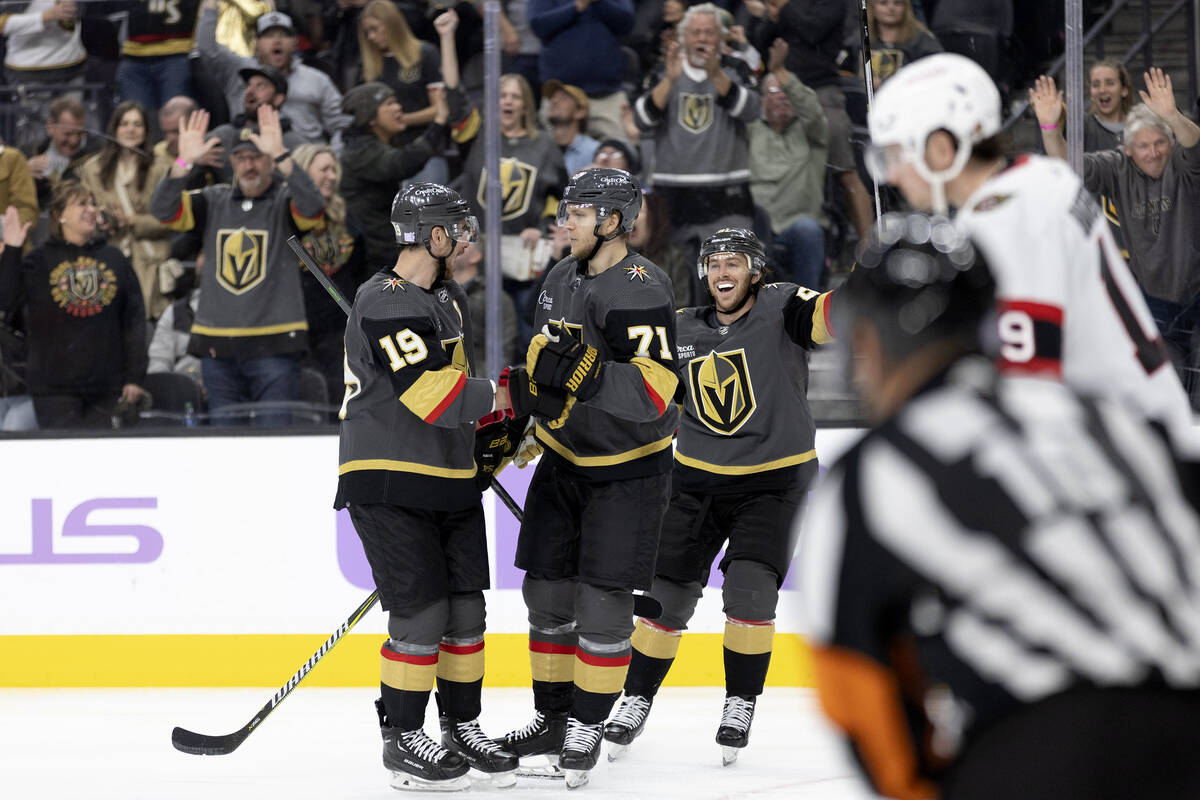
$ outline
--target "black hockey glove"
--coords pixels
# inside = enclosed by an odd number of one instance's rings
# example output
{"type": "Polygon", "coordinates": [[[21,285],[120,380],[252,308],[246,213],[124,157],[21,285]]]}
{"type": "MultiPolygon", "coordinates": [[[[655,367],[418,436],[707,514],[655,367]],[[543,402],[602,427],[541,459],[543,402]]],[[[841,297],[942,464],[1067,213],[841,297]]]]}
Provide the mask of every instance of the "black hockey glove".
{"type": "Polygon", "coordinates": [[[476,483],[480,490],[487,489],[496,475],[512,460],[520,448],[528,421],[527,417],[514,418],[501,411],[492,413],[478,420],[475,435],[475,462],[477,466],[476,483]]]}
{"type": "Polygon", "coordinates": [[[533,337],[527,352],[527,367],[534,381],[540,385],[564,389],[576,398],[586,401],[596,394],[599,389],[602,366],[597,349],[576,339],[557,326],[545,325],[541,332],[533,337]]]}
{"type": "Polygon", "coordinates": [[[521,367],[503,369],[499,379],[499,384],[507,388],[513,415],[517,417],[525,417],[532,415],[540,419],[547,420],[552,428],[561,428],[575,400],[561,389],[547,387],[530,380],[527,370],[521,367]]]}

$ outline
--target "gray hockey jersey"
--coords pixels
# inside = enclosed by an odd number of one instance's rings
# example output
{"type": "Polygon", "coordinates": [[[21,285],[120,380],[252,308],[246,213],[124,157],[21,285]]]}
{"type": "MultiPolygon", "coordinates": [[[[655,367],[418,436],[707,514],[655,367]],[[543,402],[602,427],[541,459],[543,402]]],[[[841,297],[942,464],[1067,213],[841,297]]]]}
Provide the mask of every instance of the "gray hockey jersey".
{"type": "Polygon", "coordinates": [[[549,272],[537,300],[535,330],[552,321],[562,324],[570,334],[597,348],[603,365],[600,388],[590,400],[575,403],[564,426],[553,430],[539,422],[535,433],[547,456],[560,467],[589,480],[610,481],[664,473],[671,469],[671,443],[679,418],[674,400],[678,386],[675,358],[675,321],[672,284],[656,265],[636,253],[632,253],[597,276],[589,276],[583,263],[568,255],[549,272]]]}
{"type": "Polygon", "coordinates": [[[730,325],[721,325],[712,306],[680,310],[677,320],[677,353],[685,392],[684,411],[675,452],[674,488],[692,492],[742,492],[789,486],[804,470],[815,470],[814,423],[806,400],[808,376],[806,350],[833,340],[829,319],[831,293],[820,294],[792,283],[764,284],[750,310],[730,325]]]}
{"type": "Polygon", "coordinates": [[[347,327],[345,363],[346,394],[340,410],[339,483],[335,507],[340,508],[352,503],[383,503],[438,510],[460,510],[478,502],[480,494],[474,483],[474,423],[493,408],[494,390],[490,380],[470,377],[472,346],[466,296],[453,281],[438,282],[427,291],[387,270],[377,273],[359,288],[347,327]]]}

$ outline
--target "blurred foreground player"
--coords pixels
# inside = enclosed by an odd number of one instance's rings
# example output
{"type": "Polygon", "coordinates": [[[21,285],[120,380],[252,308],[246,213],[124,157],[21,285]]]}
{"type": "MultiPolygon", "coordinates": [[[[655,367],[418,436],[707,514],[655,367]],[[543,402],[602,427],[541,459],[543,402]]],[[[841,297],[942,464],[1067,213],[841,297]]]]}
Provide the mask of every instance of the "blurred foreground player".
{"type": "Polygon", "coordinates": [[[839,292],[833,323],[854,349],[854,375],[877,426],[833,466],[811,499],[801,554],[802,581],[820,702],[846,736],[875,791],[893,798],[1161,800],[1200,796],[1200,727],[1200,516],[1186,503],[1164,437],[1120,406],[1083,398],[1058,381],[1000,381],[990,359],[981,356],[980,330],[990,335],[994,285],[985,259],[946,220],[889,215],[882,220],[881,235],[839,292]]]}
{"type": "Polygon", "coordinates": [[[1001,367],[1007,376],[1062,380],[1078,391],[1117,399],[1169,428],[1178,446],[1200,460],[1200,448],[1188,401],[1138,285],[1121,255],[1100,208],[1079,179],[1062,160],[1025,155],[1008,165],[1001,133],[1001,100],[994,82],[978,64],[960,55],[945,53],[926,57],[898,71],[878,92],[868,118],[872,140],[867,162],[877,179],[896,185],[912,206],[942,214],[951,205],[992,268],[997,288],[1001,367]]]}
{"type": "Polygon", "coordinates": [[[812,416],[807,403],[807,351],[832,339],[827,319],[831,296],[791,283],[764,283],[766,256],[753,231],[735,228],[718,230],[702,243],[697,270],[711,298],[711,305],[681,310],[676,319],[677,352],[686,393],[672,476],[672,496],[661,536],[652,596],[663,605],[663,615],[655,621],[638,619],[632,639],[632,658],[620,708],[605,727],[605,738],[613,744],[609,758],[617,758],[644,729],[653,699],[671,667],[718,551],[726,548],[719,566],[723,574],[725,703],[716,738],[727,766],[748,743],[756,702],[763,689],[773,647],[776,606],[793,551],[792,522],[817,467],[812,416]]]}
{"type": "Polygon", "coordinates": [[[476,235],[477,222],[457,193],[437,184],[417,183],[397,195],[390,215],[400,251],[394,268],[377,273],[360,287],[347,327],[345,373],[346,391],[341,410],[339,483],[335,507],[346,507],[361,540],[388,620],[389,639],[382,645],[381,698],[376,703],[384,744],[383,761],[398,789],[450,791],[469,788],[469,769],[500,786],[515,784],[516,756],[502,750],[481,732],[478,721],[484,664],[484,590],[490,586],[484,516],[474,457],[476,419],[508,406],[508,392],[483,378],[470,377],[471,336],[466,297],[452,278],[449,264],[476,235]],[[429,738],[423,729],[426,706],[436,678],[443,745],[429,738]]]}

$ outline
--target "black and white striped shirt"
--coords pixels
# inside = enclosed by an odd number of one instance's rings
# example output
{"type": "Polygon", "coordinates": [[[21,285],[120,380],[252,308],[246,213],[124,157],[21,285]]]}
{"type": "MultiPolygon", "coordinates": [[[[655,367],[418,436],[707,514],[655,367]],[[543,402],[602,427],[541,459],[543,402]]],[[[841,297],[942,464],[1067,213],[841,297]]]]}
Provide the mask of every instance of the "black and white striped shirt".
{"type": "Polygon", "coordinates": [[[917,786],[944,760],[955,758],[964,735],[1018,708],[1078,687],[1160,687],[1188,689],[1200,686],[1200,518],[1184,498],[1171,454],[1153,431],[1115,407],[1080,399],[1059,383],[1028,379],[997,381],[989,363],[966,358],[840,458],[817,489],[804,526],[802,580],[822,704],[849,736],[876,788],[894,796],[920,796],[917,786]],[[865,697],[893,700],[895,715],[878,708],[862,720],[865,697]]]}

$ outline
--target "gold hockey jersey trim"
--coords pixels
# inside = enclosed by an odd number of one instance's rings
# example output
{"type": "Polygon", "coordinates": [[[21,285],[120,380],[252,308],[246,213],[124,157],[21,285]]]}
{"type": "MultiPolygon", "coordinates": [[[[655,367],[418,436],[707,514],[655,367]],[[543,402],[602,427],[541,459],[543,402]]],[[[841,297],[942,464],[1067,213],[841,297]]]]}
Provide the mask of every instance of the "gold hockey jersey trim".
{"type": "Polygon", "coordinates": [[[684,455],[677,450],[674,455],[675,459],[683,465],[708,472],[727,475],[743,475],[759,473],[804,463],[816,458],[815,448],[799,454],[755,465],[731,466],[714,464],[684,455]]]}
{"type": "Polygon", "coordinates": [[[410,472],[432,477],[439,477],[459,479],[475,478],[477,469],[474,465],[470,468],[461,469],[438,467],[425,464],[387,459],[359,459],[345,462],[339,466],[339,476],[357,471],[374,470],[380,470],[410,472]]]}
{"type": "Polygon", "coordinates": [[[536,437],[540,442],[573,465],[581,467],[604,467],[629,462],[661,451],[671,446],[673,435],[668,435],[662,439],[632,450],[605,456],[581,456],[574,453],[565,446],[553,438],[542,424],[538,423],[536,427],[536,437]]]}

